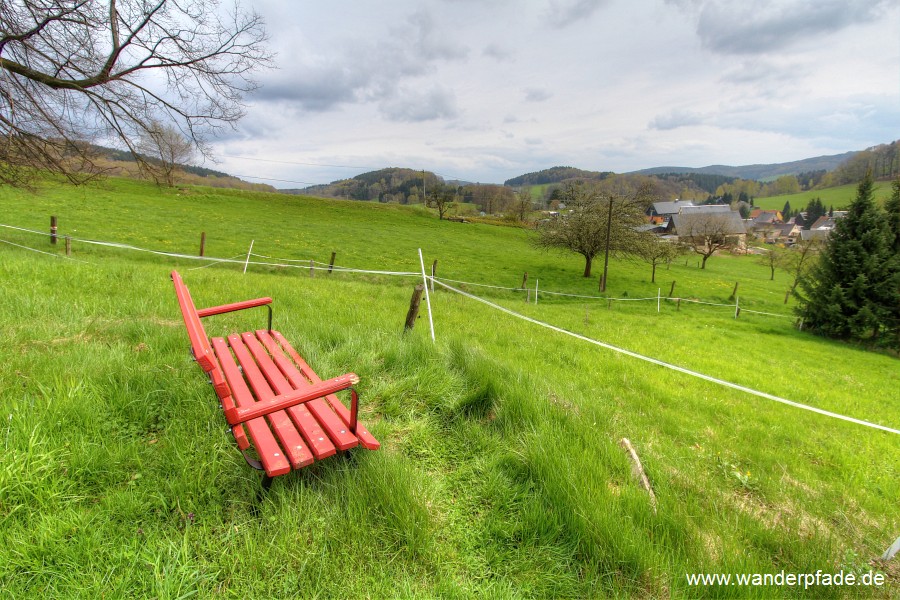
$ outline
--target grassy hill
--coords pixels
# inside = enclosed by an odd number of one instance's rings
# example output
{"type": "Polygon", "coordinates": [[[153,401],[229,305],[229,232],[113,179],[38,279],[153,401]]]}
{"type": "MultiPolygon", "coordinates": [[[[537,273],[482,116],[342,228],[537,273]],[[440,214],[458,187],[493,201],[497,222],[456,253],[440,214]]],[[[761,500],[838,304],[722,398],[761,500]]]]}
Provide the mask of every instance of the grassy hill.
{"type": "MultiPolygon", "coordinates": [[[[426,209],[203,188],[170,190],[128,180],[108,180],[103,187],[74,189],[49,182],[37,195],[0,188],[1,223],[46,232],[50,215],[59,216],[60,234],[73,236],[73,262],[41,235],[0,227],[0,323],[6,338],[0,349],[0,426],[5,448],[0,466],[0,587],[12,597],[387,597],[893,597],[900,589],[897,565],[872,562],[900,533],[897,436],[787,406],[626,356],[535,325],[439,288],[432,296],[437,342],[432,345],[424,318],[405,336],[401,327],[416,278],[341,272],[308,274],[308,259],[326,261],[334,250],[340,266],[417,272],[419,247],[443,278],[515,288],[526,273],[542,290],[596,296],[596,280],[583,280],[579,258],[541,253],[529,245],[527,230],[440,221],[426,209]],[[259,501],[259,476],[247,467],[226,430],[213,393],[192,361],[168,273],[180,270],[200,306],[269,294],[275,301],[275,323],[324,378],[352,370],[361,375],[361,417],[384,447],[279,478],[259,501]],[[881,587],[690,586],[685,575],[776,573],[878,572],[888,579],[881,587]],[[243,260],[249,249],[290,266],[215,264],[84,242],[96,239],[165,252],[197,254],[201,232],[206,232],[206,255],[243,260]],[[655,513],[618,442],[629,437],[640,455],[659,500],[655,513]]],[[[783,299],[789,280],[746,257],[714,256],[702,272],[691,258],[673,263],[652,285],[648,265],[613,260],[610,271],[611,301],[542,294],[537,306],[520,291],[457,284],[499,305],[573,332],[790,400],[900,428],[898,359],[810,336],[794,328],[783,299]],[[675,295],[725,306],[660,301],[674,281],[675,295]],[[728,299],[737,282],[743,309],[737,320],[728,299]]],[[[258,327],[261,316],[238,313],[209,319],[210,334],[258,327]]]]}
{"type": "MultiPolygon", "coordinates": [[[[858,184],[849,184],[818,190],[813,190],[792,194],[754,199],[754,206],[767,210],[780,210],[784,207],[786,202],[790,202],[792,209],[804,209],[810,201],[816,198],[820,198],[826,207],[832,207],[836,210],[846,209],[857,194],[858,184]]],[[[874,198],[882,204],[890,195],[892,190],[890,182],[881,181],[874,184],[874,198]]]]}

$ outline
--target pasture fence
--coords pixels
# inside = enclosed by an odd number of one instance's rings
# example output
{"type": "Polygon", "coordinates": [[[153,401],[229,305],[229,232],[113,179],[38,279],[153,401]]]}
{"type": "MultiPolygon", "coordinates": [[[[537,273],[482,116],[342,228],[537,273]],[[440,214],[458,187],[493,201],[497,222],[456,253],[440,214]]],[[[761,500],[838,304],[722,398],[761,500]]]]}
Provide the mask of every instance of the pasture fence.
{"type": "MultiPolygon", "coordinates": [[[[436,284],[451,292],[486,305],[495,310],[532,324],[626,356],[752,395],[825,416],[878,430],[900,435],[900,430],[793,401],[695,371],[573,332],[523,314],[451,285],[447,281],[460,285],[518,292],[526,291],[521,288],[514,288],[427,276],[423,256],[419,248],[420,272],[408,272],[341,267],[334,264],[334,252],[328,266],[314,268],[345,273],[358,273],[423,278],[422,286],[428,299],[429,284],[436,284]]],[[[245,259],[204,257],[142,248],[128,244],[77,238],[71,238],[77,242],[174,258],[204,261],[208,263],[199,268],[205,268],[214,264],[234,264],[243,265],[245,269],[251,264],[271,267],[294,268],[307,268],[299,263],[308,262],[311,269],[316,260],[308,260],[268,258],[279,262],[268,262],[250,261],[251,256],[263,257],[252,253],[252,243],[245,259]]],[[[589,296],[547,291],[539,292],[548,295],[632,302],[656,300],[659,308],[662,299],[660,290],[655,298],[609,298],[602,296],[589,296]]],[[[67,260],[77,260],[70,257],[40,250],[6,240],[0,240],[3,243],[42,254],[67,260]]],[[[679,298],[665,298],[670,300],[695,302],[712,306],[734,306],[736,318],[741,311],[737,297],[734,305],[679,298]]],[[[38,235],[56,235],[1,223],[0,227],[38,235]]],[[[429,299],[428,306],[432,341],[436,340],[429,299]]],[[[746,310],[757,314],[780,317],[786,315],[746,310]]],[[[535,284],[535,304],[538,298],[538,280],[535,284]]]]}
{"type": "MultiPolygon", "coordinates": [[[[744,313],[783,319],[796,320],[795,316],[766,311],[755,310],[740,306],[740,299],[735,296],[734,303],[713,302],[694,298],[671,296],[675,286],[674,280],[668,297],[662,297],[660,288],[656,296],[634,298],[570,293],[539,288],[539,279],[535,278],[534,288],[527,287],[528,273],[524,272],[521,286],[516,287],[436,277],[437,259],[432,264],[430,277],[424,270],[424,259],[420,260],[421,271],[397,271],[388,269],[352,267],[335,264],[336,251],[332,251],[328,263],[310,258],[292,258],[278,257],[253,251],[255,240],[251,241],[247,253],[228,257],[213,257],[204,255],[206,237],[204,232],[201,238],[201,255],[188,254],[144,248],[130,244],[77,237],[66,235],[66,252],[65,256],[0,239],[4,243],[35,252],[83,263],[88,261],[71,258],[71,242],[174,258],[205,262],[202,266],[192,267],[187,270],[204,269],[215,265],[230,264],[242,265],[244,274],[250,266],[303,269],[308,269],[311,277],[316,271],[416,278],[421,277],[433,293],[436,280],[459,285],[467,289],[476,288],[505,291],[523,295],[524,301],[537,304],[541,296],[548,298],[588,300],[606,303],[609,309],[616,303],[655,302],[659,313],[663,301],[675,303],[676,309],[680,311],[682,303],[725,308],[733,311],[735,319],[744,313]]],[[[57,223],[55,219],[49,233],[2,223],[0,227],[39,236],[49,236],[51,240],[59,236],[57,223]]],[[[737,282],[734,291],[738,288],[737,282]]]]}

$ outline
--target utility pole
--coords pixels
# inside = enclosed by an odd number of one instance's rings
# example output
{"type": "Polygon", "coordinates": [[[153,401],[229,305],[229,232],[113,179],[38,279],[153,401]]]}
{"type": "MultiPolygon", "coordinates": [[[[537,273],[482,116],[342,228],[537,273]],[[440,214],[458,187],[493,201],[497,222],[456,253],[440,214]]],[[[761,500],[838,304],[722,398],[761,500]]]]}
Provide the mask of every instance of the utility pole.
{"type": "Polygon", "coordinates": [[[609,201],[605,250],[604,268],[600,285],[600,291],[605,293],[606,287],[608,270],[609,254],[611,234],[611,223],[613,204],[613,197],[609,196],[609,201]]]}

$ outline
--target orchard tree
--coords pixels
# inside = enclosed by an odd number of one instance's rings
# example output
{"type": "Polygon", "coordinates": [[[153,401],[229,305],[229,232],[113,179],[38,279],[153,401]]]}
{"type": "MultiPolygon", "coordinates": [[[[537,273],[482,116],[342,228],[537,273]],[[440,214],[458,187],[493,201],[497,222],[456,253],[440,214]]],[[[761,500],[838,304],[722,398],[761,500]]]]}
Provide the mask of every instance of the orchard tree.
{"type": "Polygon", "coordinates": [[[164,183],[170,187],[175,187],[175,173],[179,165],[186,164],[192,157],[194,153],[194,145],[179,131],[173,127],[154,121],[152,129],[144,134],[139,141],[138,148],[143,155],[153,160],[141,161],[143,167],[154,179],[159,184],[164,183]]]}
{"type": "Polygon", "coordinates": [[[735,238],[746,233],[738,213],[733,211],[719,212],[706,212],[694,210],[681,212],[673,217],[677,233],[680,241],[702,257],[701,269],[705,269],[708,259],[718,251],[735,245],[735,238]]]}
{"type": "Polygon", "coordinates": [[[525,187],[517,192],[515,202],[513,206],[515,215],[519,222],[526,222],[529,214],[533,208],[534,203],[530,188],[525,187]]]}
{"type": "Polygon", "coordinates": [[[875,344],[900,345],[900,334],[896,320],[897,307],[900,302],[900,263],[891,248],[891,232],[884,213],[873,201],[873,182],[870,170],[859,185],[857,194],[844,218],[838,221],[832,231],[820,260],[801,284],[804,294],[799,312],[810,329],[826,336],[875,344]]]}
{"type": "Polygon", "coordinates": [[[592,260],[601,253],[618,254],[632,252],[638,243],[638,234],[634,228],[644,222],[643,210],[640,205],[642,190],[629,197],[603,191],[595,184],[579,182],[567,184],[561,195],[561,200],[566,206],[566,210],[540,227],[534,243],[539,248],[552,249],[579,254],[585,258],[584,277],[591,277],[592,260]]]}
{"type": "Polygon", "coordinates": [[[74,182],[83,181],[98,172],[85,142],[122,144],[141,162],[138,146],[141,139],[157,130],[156,122],[174,127],[202,153],[207,154],[206,140],[223,127],[232,126],[243,114],[242,97],[257,87],[251,76],[254,70],[270,64],[263,21],[257,14],[243,12],[237,2],[226,12],[217,0],[4,0],[0,13],[0,184],[25,185],[36,167],[62,174],[74,182]]]}
{"type": "Polygon", "coordinates": [[[455,186],[449,185],[442,182],[433,183],[427,193],[427,201],[426,205],[430,208],[435,208],[438,212],[440,220],[444,219],[454,202],[457,190],[455,186]]]}
{"type": "Polygon", "coordinates": [[[824,244],[822,238],[813,236],[808,237],[810,238],[800,240],[781,256],[783,260],[779,265],[793,276],[791,287],[785,297],[784,303],[787,304],[789,297],[795,294],[797,288],[800,283],[808,274],[812,266],[815,262],[824,244]]]}
{"type": "Polygon", "coordinates": [[[651,265],[652,269],[651,276],[651,282],[655,284],[655,275],[658,265],[670,262],[676,258],[684,251],[684,247],[677,243],[658,237],[654,234],[650,233],[646,233],[641,236],[640,242],[635,249],[634,255],[641,260],[651,265]]]}
{"type": "Polygon", "coordinates": [[[785,263],[784,256],[785,249],[774,246],[770,248],[765,248],[759,256],[758,263],[770,269],[770,280],[774,281],[776,268],[785,263]]]}

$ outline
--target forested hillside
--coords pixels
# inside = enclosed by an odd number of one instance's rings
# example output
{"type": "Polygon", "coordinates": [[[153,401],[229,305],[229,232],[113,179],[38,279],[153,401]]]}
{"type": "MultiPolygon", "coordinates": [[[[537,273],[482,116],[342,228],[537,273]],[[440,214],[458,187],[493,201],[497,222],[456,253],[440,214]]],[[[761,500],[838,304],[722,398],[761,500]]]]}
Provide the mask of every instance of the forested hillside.
{"type": "Polygon", "coordinates": [[[556,166],[536,172],[525,174],[505,181],[504,185],[515,187],[539,185],[558,183],[568,180],[578,179],[587,180],[602,180],[612,175],[612,172],[608,172],[588,171],[567,166],[556,166]]]}

